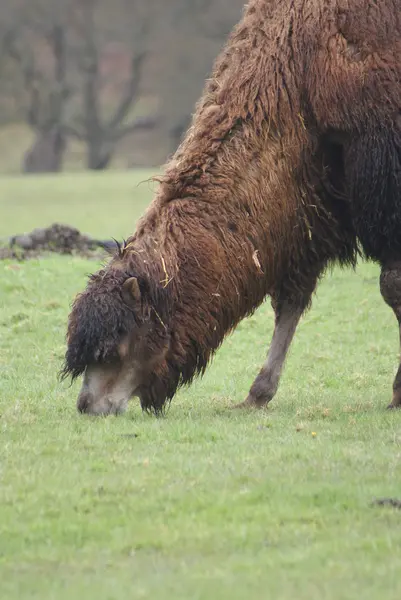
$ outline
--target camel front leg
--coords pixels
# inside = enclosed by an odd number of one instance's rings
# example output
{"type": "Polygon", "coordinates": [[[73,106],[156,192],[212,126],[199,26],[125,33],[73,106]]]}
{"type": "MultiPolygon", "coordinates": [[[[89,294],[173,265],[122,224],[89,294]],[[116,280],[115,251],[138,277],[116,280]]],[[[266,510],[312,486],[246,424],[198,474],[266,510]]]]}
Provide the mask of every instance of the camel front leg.
{"type": "Polygon", "coordinates": [[[285,360],[299,321],[305,309],[305,305],[299,306],[291,306],[287,301],[275,309],[276,314],[275,327],[272,340],[265,363],[259,373],[252,385],[249,394],[245,401],[237,405],[236,408],[252,407],[261,408],[271,401],[277,391],[285,360]]]}

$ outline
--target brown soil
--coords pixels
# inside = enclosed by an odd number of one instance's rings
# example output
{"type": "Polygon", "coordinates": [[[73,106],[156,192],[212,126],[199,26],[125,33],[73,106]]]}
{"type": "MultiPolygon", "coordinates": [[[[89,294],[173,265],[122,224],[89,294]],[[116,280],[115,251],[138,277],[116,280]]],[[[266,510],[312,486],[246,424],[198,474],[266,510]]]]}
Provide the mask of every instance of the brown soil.
{"type": "Polygon", "coordinates": [[[401,501],[400,499],[392,498],[381,498],[373,501],[374,506],[375,505],[382,506],[387,506],[398,509],[401,509],[401,501]]]}
{"type": "Polygon", "coordinates": [[[36,229],[29,233],[13,236],[0,242],[0,259],[26,260],[31,258],[35,258],[48,252],[66,255],[80,255],[85,257],[96,258],[102,257],[107,253],[112,253],[116,247],[116,243],[112,240],[96,240],[80,233],[78,229],[66,225],[58,224],[54,224],[49,227],[36,229]]]}

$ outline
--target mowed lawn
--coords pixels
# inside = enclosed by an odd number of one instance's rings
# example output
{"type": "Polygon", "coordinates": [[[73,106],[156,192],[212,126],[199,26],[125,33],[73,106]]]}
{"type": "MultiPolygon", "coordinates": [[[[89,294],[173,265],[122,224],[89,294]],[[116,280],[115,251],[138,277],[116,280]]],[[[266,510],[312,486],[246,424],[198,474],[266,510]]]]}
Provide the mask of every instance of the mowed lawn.
{"type": "MultiPolygon", "coordinates": [[[[177,395],[163,419],[143,415],[134,400],[125,416],[97,419],[77,415],[75,404],[79,382],[71,387],[56,380],[65,349],[66,320],[72,299],[99,264],[76,257],[50,256],[24,263],[0,262],[0,599],[103,600],[134,598],[224,600],[273,598],[287,600],[397,599],[401,597],[401,510],[371,504],[376,497],[401,498],[401,412],[386,411],[399,354],[396,320],[379,295],[377,265],[361,265],[356,272],[336,270],[322,282],[311,310],[300,324],[277,396],[267,410],[250,413],[231,411],[230,406],[243,399],[265,356],[273,325],[273,312],[267,302],[227,339],[203,379],[177,395]]],[[[151,197],[153,185],[137,183],[151,174],[143,172],[0,180],[0,237],[58,221],[73,225],[94,236],[127,238],[151,197]]]]}

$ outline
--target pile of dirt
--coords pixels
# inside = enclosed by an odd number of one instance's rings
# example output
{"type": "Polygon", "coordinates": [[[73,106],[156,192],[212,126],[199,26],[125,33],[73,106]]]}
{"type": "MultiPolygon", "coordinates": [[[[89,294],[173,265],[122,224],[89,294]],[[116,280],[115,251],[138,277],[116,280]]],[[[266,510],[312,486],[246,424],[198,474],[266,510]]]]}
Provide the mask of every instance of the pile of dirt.
{"type": "Polygon", "coordinates": [[[113,253],[117,246],[115,240],[99,240],[93,239],[86,235],[81,234],[79,230],[66,225],[56,223],[46,228],[38,228],[29,233],[13,236],[0,242],[0,259],[8,259],[25,260],[39,256],[47,252],[56,253],[66,255],[78,255],[96,258],[107,253],[113,253]]]}

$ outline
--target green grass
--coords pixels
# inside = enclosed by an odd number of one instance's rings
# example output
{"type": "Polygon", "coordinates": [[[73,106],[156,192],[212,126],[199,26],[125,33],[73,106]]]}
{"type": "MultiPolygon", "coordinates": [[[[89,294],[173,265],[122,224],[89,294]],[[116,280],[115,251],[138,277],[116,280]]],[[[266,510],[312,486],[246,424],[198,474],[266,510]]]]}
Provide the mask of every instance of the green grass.
{"type": "Polygon", "coordinates": [[[119,239],[133,232],[136,219],[142,214],[152,197],[156,184],[148,180],[157,172],[148,170],[140,171],[113,171],[106,173],[99,172],[55,175],[51,176],[12,176],[0,178],[0,238],[29,231],[36,227],[44,227],[56,222],[65,223],[78,228],[83,232],[95,237],[109,238],[113,236],[119,239]]]}
{"type": "MultiPolygon", "coordinates": [[[[274,598],[292,600],[398,599],[401,595],[401,512],[370,504],[375,497],[401,497],[401,413],[385,411],[398,359],[398,333],[394,317],[381,299],[378,288],[378,268],[373,265],[359,266],[357,273],[336,271],[321,284],[312,309],[301,322],[276,399],[266,411],[245,413],[228,410],[233,403],[242,400],[264,357],[274,321],[267,302],[253,317],[243,322],[221,348],[203,380],[178,394],[164,419],[143,415],[134,401],[125,416],[95,419],[78,415],[74,407],[79,384],[69,387],[56,381],[63,355],[66,320],[72,297],[84,287],[86,274],[98,266],[80,258],[48,257],[21,264],[0,262],[0,595],[1,599],[86,600],[142,598],[218,600],[274,598]]],[[[58,220],[82,227],[92,235],[128,235],[151,195],[146,185],[135,187],[142,174],[1,180],[0,214],[2,235],[58,220]]]]}

